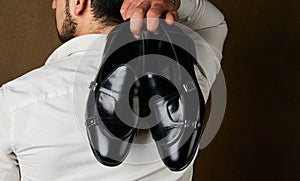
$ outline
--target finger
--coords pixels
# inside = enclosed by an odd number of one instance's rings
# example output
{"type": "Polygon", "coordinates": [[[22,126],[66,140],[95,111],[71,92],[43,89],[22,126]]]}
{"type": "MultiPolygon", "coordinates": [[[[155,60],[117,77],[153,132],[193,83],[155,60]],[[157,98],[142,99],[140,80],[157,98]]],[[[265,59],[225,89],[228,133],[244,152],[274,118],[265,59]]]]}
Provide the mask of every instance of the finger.
{"type": "Polygon", "coordinates": [[[157,18],[147,18],[147,30],[156,34],[158,33],[157,31],[159,24],[159,20],[161,19],[157,18]]]}
{"type": "MultiPolygon", "coordinates": [[[[150,32],[157,33],[157,29],[159,25],[159,18],[162,18],[162,15],[166,12],[168,12],[168,9],[166,9],[170,3],[164,1],[165,4],[156,4],[152,5],[150,9],[148,10],[147,15],[147,28],[150,32]]],[[[169,8],[173,8],[175,7],[169,6],[169,8]]],[[[170,17],[168,18],[173,20],[171,16],[171,19],[170,17]]]]}
{"type": "Polygon", "coordinates": [[[122,4],[120,11],[122,17],[125,21],[127,19],[126,14],[126,12],[129,6],[132,2],[132,0],[124,0],[124,2],[122,4]]]}
{"type": "Polygon", "coordinates": [[[167,0],[155,1],[153,0],[152,3],[152,7],[154,8],[159,7],[159,6],[163,8],[163,12],[165,12],[174,11],[178,9],[177,5],[176,4],[175,6],[171,0],[167,0]]]}
{"type": "Polygon", "coordinates": [[[138,19],[132,20],[131,18],[130,23],[130,29],[136,39],[139,39],[140,37],[140,32],[143,25],[143,19],[138,19]]]}
{"type": "Polygon", "coordinates": [[[178,21],[179,17],[178,13],[175,11],[171,11],[167,13],[166,16],[166,23],[170,25],[174,24],[175,21],[178,21]]]}
{"type": "Polygon", "coordinates": [[[146,13],[150,7],[151,4],[148,2],[146,1],[142,3],[137,7],[135,8],[133,13],[131,17],[130,24],[130,28],[131,32],[135,35],[136,38],[139,38],[141,29],[143,25],[143,20],[145,16],[146,13]]]}
{"type": "MultiPolygon", "coordinates": [[[[138,7],[138,9],[141,8],[145,8],[146,4],[148,8],[147,7],[147,11],[151,5],[151,2],[149,1],[140,0],[136,0],[132,2],[127,8],[125,14],[126,19],[132,18],[133,14],[135,13],[137,12],[135,12],[138,7]]],[[[143,16],[144,17],[146,13],[146,12],[146,11],[142,13],[144,13],[143,16]]]]}
{"type": "Polygon", "coordinates": [[[147,15],[146,17],[149,18],[159,18],[164,14],[162,13],[172,12],[170,11],[175,11],[177,10],[175,5],[170,1],[169,0],[167,1],[160,1],[156,2],[153,0],[151,3],[151,8],[148,10],[147,15]]]}
{"type": "Polygon", "coordinates": [[[156,6],[158,7],[153,7],[149,9],[146,16],[147,18],[147,29],[151,32],[156,32],[159,25],[159,19],[162,15],[164,11],[164,9],[160,6],[156,6]]]}
{"type": "Polygon", "coordinates": [[[134,12],[135,8],[137,8],[140,4],[145,3],[141,0],[131,0],[131,1],[127,6],[125,3],[124,9],[121,9],[122,13],[122,16],[124,20],[131,18],[134,12]]]}
{"type": "Polygon", "coordinates": [[[135,9],[140,5],[136,2],[134,2],[130,4],[126,10],[125,15],[127,19],[132,18],[133,14],[135,11],[135,9]]]}

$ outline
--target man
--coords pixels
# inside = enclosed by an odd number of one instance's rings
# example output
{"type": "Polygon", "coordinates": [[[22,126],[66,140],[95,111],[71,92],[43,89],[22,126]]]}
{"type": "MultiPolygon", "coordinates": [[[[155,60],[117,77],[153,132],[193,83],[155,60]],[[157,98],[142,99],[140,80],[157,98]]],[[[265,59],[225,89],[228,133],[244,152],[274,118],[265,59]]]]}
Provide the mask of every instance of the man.
{"type": "MultiPolygon", "coordinates": [[[[98,163],[91,152],[84,125],[84,113],[85,103],[88,93],[88,82],[93,79],[98,70],[105,45],[107,33],[117,24],[127,19],[131,18],[131,30],[138,39],[140,35],[139,31],[142,24],[141,17],[157,18],[165,14],[168,24],[178,20],[196,31],[208,42],[217,60],[211,64],[211,69],[207,71],[207,78],[198,72],[197,77],[205,98],[207,100],[209,89],[219,69],[223,45],[227,30],[223,15],[211,4],[205,0],[184,0],[180,1],[162,0],[125,0],[123,4],[117,0],[53,0],[52,7],[56,12],[57,28],[60,40],[66,43],[53,52],[44,66],[2,86],[0,90],[0,181],[29,180],[48,181],[87,180],[167,180],[192,180],[192,164],[184,170],[179,172],[170,172],[157,156],[157,152],[154,148],[133,147],[128,157],[119,167],[107,167],[98,163]]],[[[158,19],[149,19],[146,24],[149,31],[155,32],[158,25],[158,19]]]]}

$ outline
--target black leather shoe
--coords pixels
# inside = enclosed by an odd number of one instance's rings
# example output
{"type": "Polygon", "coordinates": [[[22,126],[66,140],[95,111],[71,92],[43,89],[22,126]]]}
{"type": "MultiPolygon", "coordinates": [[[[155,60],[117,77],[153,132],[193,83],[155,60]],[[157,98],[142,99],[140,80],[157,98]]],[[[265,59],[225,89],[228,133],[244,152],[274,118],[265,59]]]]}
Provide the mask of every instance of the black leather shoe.
{"type": "Polygon", "coordinates": [[[168,25],[161,21],[158,35],[149,33],[141,46],[144,46],[143,51],[145,55],[153,54],[161,56],[154,56],[146,57],[143,62],[145,69],[145,76],[139,79],[139,97],[140,115],[146,115],[153,111],[156,118],[150,117],[149,123],[156,126],[151,127],[152,136],[156,143],[160,155],[165,165],[172,171],[180,171],[187,167],[193,159],[197,151],[202,133],[205,109],[205,104],[203,96],[195,75],[194,69],[196,53],[193,41],[177,27],[168,25]],[[168,58],[175,62],[167,61],[168,58]]]}
{"type": "MultiPolygon", "coordinates": [[[[130,30],[128,28],[124,28],[124,25],[120,25],[109,33],[103,56],[103,62],[96,78],[91,84],[91,90],[88,97],[86,113],[86,124],[88,136],[92,151],[99,162],[107,166],[116,166],[122,163],[128,154],[132,142],[137,130],[138,118],[133,112],[139,112],[138,107],[138,97],[133,93],[136,91],[129,92],[132,85],[128,83],[135,81],[135,68],[127,64],[132,58],[138,56],[139,51],[130,52],[127,50],[136,50],[139,46],[138,42],[134,42],[117,50],[117,45],[125,38],[121,38],[125,32],[130,30]],[[128,110],[124,110],[124,108],[129,108],[128,110]]],[[[127,41],[133,41],[135,40],[131,33],[127,32],[127,41]]]]}
{"type": "Polygon", "coordinates": [[[175,171],[179,171],[185,168],[189,165],[197,151],[201,134],[203,127],[203,123],[205,106],[203,96],[196,79],[194,71],[195,58],[195,48],[192,40],[183,33],[175,26],[170,26],[161,21],[158,35],[148,32],[144,29],[141,40],[135,40],[132,35],[129,29],[129,23],[115,27],[109,35],[103,58],[104,62],[95,81],[92,84],[87,106],[87,130],[92,149],[96,158],[105,165],[111,166],[115,166],[123,162],[129,151],[133,138],[142,119],[148,116],[148,124],[162,160],[169,169],[175,171]],[[133,59],[139,57],[135,63],[128,63],[133,59]]]}

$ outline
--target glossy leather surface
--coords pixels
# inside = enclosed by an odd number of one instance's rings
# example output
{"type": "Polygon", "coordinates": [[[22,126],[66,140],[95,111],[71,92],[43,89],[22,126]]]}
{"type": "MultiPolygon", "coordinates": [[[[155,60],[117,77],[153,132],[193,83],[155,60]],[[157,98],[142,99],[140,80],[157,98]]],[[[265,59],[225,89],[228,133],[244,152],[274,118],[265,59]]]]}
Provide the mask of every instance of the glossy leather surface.
{"type": "Polygon", "coordinates": [[[95,81],[96,85],[92,87],[89,97],[87,108],[87,130],[92,149],[96,158],[105,165],[112,166],[119,165],[124,160],[128,153],[133,139],[137,131],[139,123],[142,118],[147,118],[153,139],[154,139],[161,158],[165,165],[172,171],[180,171],[187,167],[191,162],[197,151],[203,127],[205,105],[203,97],[194,72],[195,56],[195,50],[193,42],[177,27],[164,24],[160,26],[159,34],[146,33],[140,40],[135,40],[132,36],[127,23],[127,25],[118,26],[109,34],[107,43],[103,58],[104,62],[95,81]],[[160,58],[146,55],[154,55],[152,54],[168,57],[176,62],[171,64],[167,61],[155,60],[160,58]],[[117,110],[127,107],[129,103],[131,110],[123,111],[122,115],[116,114],[117,110]],[[126,44],[120,48],[117,45],[124,41],[131,42],[126,44]],[[187,77],[179,67],[183,67],[189,74],[187,77]],[[130,64],[128,62],[137,57],[137,62],[130,64]],[[179,43],[183,47],[177,46],[179,43]],[[170,41],[162,41],[166,39],[170,41]],[[189,52],[185,51],[186,48],[189,52]]]}
{"type": "MultiPolygon", "coordinates": [[[[133,106],[133,102],[135,102],[134,107],[138,104],[136,101],[138,97],[132,93],[128,94],[130,87],[127,83],[135,79],[135,67],[131,67],[127,64],[131,57],[136,55],[132,54],[127,51],[114,51],[114,54],[110,55],[110,52],[114,49],[113,45],[117,45],[114,41],[115,35],[119,33],[119,31],[113,31],[108,35],[108,40],[103,57],[103,63],[97,76],[95,81],[91,83],[91,89],[87,103],[86,116],[87,120],[86,123],[87,131],[92,151],[99,162],[107,166],[116,166],[122,163],[128,153],[135,134],[136,134],[137,130],[138,117],[131,111],[121,111],[122,120],[120,119],[120,115],[117,114],[117,110],[121,110],[128,105],[133,106]],[[123,120],[127,117],[126,124],[123,120]]],[[[129,48],[136,48],[138,44],[131,44],[129,48]]],[[[132,107],[132,111],[139,112],[136,108],[132,107]]],[[[130,38],[133,38],[132,34],[130,38]]]]}

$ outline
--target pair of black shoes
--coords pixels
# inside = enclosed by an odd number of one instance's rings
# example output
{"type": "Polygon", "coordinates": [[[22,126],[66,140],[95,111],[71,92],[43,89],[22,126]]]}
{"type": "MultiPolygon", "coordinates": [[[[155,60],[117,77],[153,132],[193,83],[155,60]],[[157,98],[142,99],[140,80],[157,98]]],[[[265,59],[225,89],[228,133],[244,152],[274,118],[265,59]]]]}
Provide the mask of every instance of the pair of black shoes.
{"type": "Polygon", "coordinates": [[[205,108],[205,103],[199,86],[196,79],[194,69],[196,53],[193,41],[175,25],[171,26],[161,21],[157,35],[149,32],[143,27],[141,39],[136,40],[130,31],[128,22],[117,26],[109,33],[103,56],[103,63],[95,80],[91,83],[86,112],[86,126],[91,148],[98,161],[107,166],[116,166],[122,163],[128,154],[133,140],[139,128],[140,129],[150,129],[151,133],[163,162],[171,171],[181,171],[189,165],[198,149],[200,138],[202,132],[205,108]]]}

